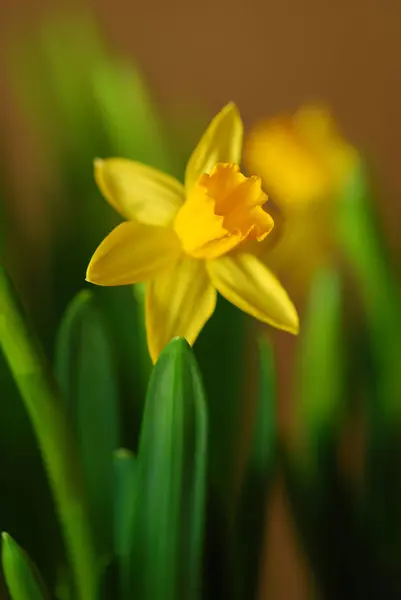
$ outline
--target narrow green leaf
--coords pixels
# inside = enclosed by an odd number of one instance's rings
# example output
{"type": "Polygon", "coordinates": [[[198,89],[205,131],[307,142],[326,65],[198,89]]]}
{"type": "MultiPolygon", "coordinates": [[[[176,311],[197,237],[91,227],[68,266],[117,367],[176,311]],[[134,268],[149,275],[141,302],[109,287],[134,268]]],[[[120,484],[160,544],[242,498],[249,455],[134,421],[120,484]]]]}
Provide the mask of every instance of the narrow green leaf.
{"type": "Polygon", "coordinates": [[[366,169],[362,168],[353,173],[340,206],[338,233],[340,243],[353,270],[358,290],[362,299],[372,345],[373,358],[377,372],[379,415],[391,423],[396,419],[400,424],[401,416],[401,372],[399,368],[399,358],[401,354],[401,299],[397,281],[392,269],[378,225],[378,219],[375,214],[366,169]]]}
{"type": "Polygon", "coordinates": [[[223,506],[224,512],[228,511],[232,501],[237,476],[239,443],[242,433],[242,420],[245,397],[245,371],[244,367],[246,352],[248,317],[223,298],[219,296],[215,313],[202,332],[195,346],[195,354],[198,360],[204,380],[208,404],[209,430],[209,469],[213,487],[217,495],[216,501],[223,506]]]}
{"type": "Polygon", "coordinates": [[[301,331],[294,390],[294,428],[291,439],[284,447],[284,463],[287,488],[294,516],[304,549],[308,555],[323,596],[328,598],[351,597],[355,592],[355,578],[352,573],[356,548],[350,505],[338,470],[338,442],[346,414],[346,403],[343,366],[345,348],[342,337],[342,289],[340,277],[336,271],[327,268],[317,274],[313,283],[301,331]],[[344,531],[348,531],[347,544],[344,544],[344,531]]]}
{"type": "Polygon", "coordinates": [[[294,391],[296,402],[294,420],[297,430],[294,437],[296,444],[307,444],[304,448],[306,461],[319,454],[320,443],[331,440],[343,423],[345,408],[343,393],[344,386],[343,359],[344,351],[341,326],[342,321],[341,282],[338,273],[333,270],[327,269],[319,272],[316,276],[311,289],[306,316],[303,321],[298,358],[298,369],[294,391]]]}
{"type": "Polygon", "coordinates": [[[177,97],[177,102],[173,108],[174,112],[169,114],[169,120],[165,123],[168,130],[168,139],[172,141],[174,154],[177,158],[177,165],[179,168],[174,174],[179,180],[184,181],[185,177],[186,164],[196,146],[207,127],[213,115],[209,114],[202,102],[180,103],[177,97]]]}
{"type": "Polygon", "coordinates": [[[2,564],[5,580],[12,600],[47,600],[49,597],[45,589],[45,587],[37,570],[27,555],[13,539],[13,538],[6,533],[2,533],[2,564]]]}
{"type": "Polygon", "coordinates": [[[141,74],[137,69],[115,61],[105,60],[94,71],[92,79],[95,99],[98,105],[110,139],[111,146],[118,155],[132,158],[161,169],[173,175],[177,175],[177,168],[170,149],[166,141],[166,136],[162,122],[151,98],[150,92],[141,74]]]}
{"type": "Polygon", "coordinates": [[[202,554],[207,442],[207,420],[204,394],[200,374],[191,350],[184,339],[175,338],[163,351],[153,371],[148,391],[141,433],[136,478],[137,493],[131,543],[132,553],[132,589],[141,600],[192,600],[200,594],[200,574],[202,554]]]}
{"type": "Polygon", "coordinates": [[[122,445],[136,449],[138,443],[140,422],[142,418],[144,404],[152,366],[146,342],[144,296],[142,292],[142,286],[139,284],[134,286],[108,287],[94,287],[93,291],[104,316],[113,341],[113,346],[118,365],[118,370],[122,395],[121,402],[122,417],[121,422],[122,430],[122,445]]]}
{"type": "Polygon", "coordinates": [[[134,503],[136,476],[136,459],[131,451],[124,449],[120,449],[114,453],[115,481],[115,490],[114,501],[115,511],[114,515],[115,553],[125,567],[129,555],[130,545],[130,533],[133,525],[132,520],[134,512],[134,503]]]}
{"type": "Polygon", "coordinates": [[[273,348],[267,339],[263,338],[259,339],[259,389],[254,424],[249,463],[250,470],[259,474],[264,479],[270,476],[272,468],[275,463],[277,438],[276,421],[276,395],[275,364],[273,348]]]}
{"type": "Polygon", "coordinates": [[[91,75],[97,64],[102,62],[105,54],[103,39],[91,10],[80,6],[78,10],[71,9],[42,20],[38,28],[15,32],[10,54],[10,72],[13,77],[12,83],[22,106],[35,127],[39,128],[39,132],[50,142],[52,151],[59,159],[67,154],[73,159],[78,157],[81,163],[93,154],[95,138],[97,134],[93,117],[93,100],[91,88],[91,75]],[[88,135],[80,135],[84,129],[88,135]]]}
{"type": "Polygon", "coordinates": [[[237,491],[238,469],[240,462],[240,448],[244,433],[243,417],[247,400],[246,387],[246,369],[248,350],[249,317],[220,296],[217,302],[215,313],[201,333],[194,348],[203,377],[208,405],[208,473],[209,485],[206,545],[206,597],[230,597],[232,593],[233,527],[236,503],[233,499],[237,491]]]}
{"type": "Polygon", "coordinates": [[[74,439],[67,416],[58,396],[55,383],[52,378],[42,352],[21,310],[13,289],[4,269],[0,266],[0,343],[20,393],[33,426],[49,476],[59,513],[76,585],[76,596],[78,600],[95,600],[97,591],[97,565],[86,506],[86,500],[82,486],[82,476],[74,439]]]}
{"type": "Polygon", "coordinates": [[[101,313],[89,291],[84,291],[77,295],[68,307],[60,327],[56,348],[56,373],[60,387],[68,403],[68,409],[74,424],[82,461],[87,488],[91,516],[100,554],[111,555],[113,547],[113,500],[114,475],[113,454],[120,444],[119,433],[119,420],[118,389],[112,352],[107,331],[101,313]]]}
{"type": "Polygon", "coordinates": [[[370,181],[366,169],[362,168],[353,174],[340,207],[339,239],[352,270],[365,319],[366,331],[359,329],[360,346],[357,358],[358,377],[364,389],[365,429],[366,454],[364,464],[364,477],[360,508],[369,524],[372,539],[377,540],[373,552],[388,553],[388,562],[398,566],[401,555],[401,521],[399,508],[401,500],[400,463],[401,439],[401,372],[399,366],[401,351],[401,298],[399,284],[383,239],[383,233],[380,229],[370,186],[370,181]]]}
{"type": "Polygon", "coordinates": [[[236,597],[246,600],[257,597],[263,542],[267,534],[266,521],[268,493],[275,472],[277,451],[275,365],[273,349],[267,339],[261,339],[259,343],[259,387],[255,413],[253,420],[253,429],[249,456],[246,466],[239,501],[236,529],[237,558],[236,569],[238,575],[233,578],[240,582],[236,590],[236,597]]]}

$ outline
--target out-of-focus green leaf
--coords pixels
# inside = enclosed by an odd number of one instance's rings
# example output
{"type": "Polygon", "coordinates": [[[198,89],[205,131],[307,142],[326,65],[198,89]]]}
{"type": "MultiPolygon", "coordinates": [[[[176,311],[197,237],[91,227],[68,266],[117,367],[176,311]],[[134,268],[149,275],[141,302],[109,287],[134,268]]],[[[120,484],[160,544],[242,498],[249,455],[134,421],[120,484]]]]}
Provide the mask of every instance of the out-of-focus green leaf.
{"type": "Polygon", "coordinates": [[[401,299],[396,278],[392,272],[390,262],[383,243],[381,233],[378,226],[379,220],[374,213],[374,208],[369,187],[369,180],[365,168],[362,166],[350,174],[349,182],[339,207],[338,238],[355,277],[357,289],[361,297],[372,344],[372,354],[377,375],[378,395],[377,393],[378,411],[375,416],[387,420],[391,423],[395,417],[399,425],[401,421],[401,371],[399,367],[399,358],[401,354],[401,299]]]}
{"type": "Polygon", "coordinates": [[[321,444],[325,444],[339,431],[339,427],[343,424],[345,407],[344,396],[344,375],[343,371],[344,353],[341,325],[341,282],[339,274],[333,270],[328,269],[318,272],[311,288],[307,313],[303,321],[298,358],[298,370],[294,392],[296,399],[294,420],[298,434],[295,435],[297,442],[304,446],[305,458],[308,463],[308,469],[313,467],[308,461],[318,454],[321,444]]]}
{"type": "Polygon", "coordinates": [[[345,348],[343,342],[341,324],[342,320],[341,281],[338,272],[327,268],[317,274],[312,285],[306,314],[303,318],[294,391],[295,408],[292,438],[284,447],[284,462],[287,488],[294,516],[300,535],[302,544],[308,555],[323,597],[328,599],[343,598],[351,599],[357,588],[353,570],[355,548],[352,526],[350,505],[340,478],[338,463],[338,443],[346,414],[343,360],[345,348]],[[344,544],[344,531],[347,531],[347,542],[344,544]]]}
{"type": "Polygon", "coordinates": [[[62,558],[62,547],[59,524],[55,513],[55,509],[42,459],[29,418],[2,352],[0,349],[0,388],[1,392],[0,417],[0,528],[11,531],[29,553],[35,550],[35,561],[50,587],[54,581],[58,565],[62,558]],[[28,496],[30,501],[25,501],[28,496]]]}
{"type": "Polygon", "coordinates": [[[275,364],[272,347],[266,339],[261,339],[259,345],[259,387],[255,413],[253,417],[253,424],[250,449],[240,493],[236,529],[237,559],[236,567],[239,575],[239,585],[236,591],[236,597],[245,600],[257,597],[263,544],[267,531],[266,525],[267,503],[269,488],[273,478],[276,466],[277,449],[275,364]]]}
{"type": "Polygon", "coordinates": [[[71,572],[69,568],[69,565],[65,563],[58,564],[58,570],[56,583],[54,587],[54,593],[57,599],[58,600],[74,600],[74,585],[71,576],[71,572]]]}
{"type": "Polygon", "coordinates": [[[113,527],[114,475],[113,454],[120,444],[119,423],[118,389],[112,352],[107,331],[101,313],[89,291],[83,291],[73,300],[66,312],[59,331],[56,349],[56,372],[60,387],[68,403],[68,409],[74,424],[80,450],[90,505],[90,511],[99,550],[102,554],[111,555],[113,547],[113,527]]]}
{"type": "Polygon", "coordinates": [[[130,533],[132,529],[132,520],[134,512],[134,503],[136,472],[136,462],[134,454],[128,450],[124,449],[120,449],[114,453],[115,481],[114,514],[115,554],[119,557],[122,562],[126,563],[128,559],[130,547],[130,533]]]}
{"type": "Polygon", "coordinates": [[[206,536],[206,597],[211,598],[229,597],[232,589],[231,574],[233,539],[233,520],[235,516],[235,497],[237,486],[240,448],[244,433],[243,428],[244,407],[247,399],[246,390],[246,378],[247,336],[249,318],[243,313],[219,295],[215,312],[201,333],[194,348],[204,380],[208,407],[209,434],[208,441],[208,475],[209,483],[207,529],[206,536]]]}
{"type": "Polygon", "coordinates": [[[26,408],[36,435],[49,476],[57,506],[70,559],[76,588],[76,596],[78,600],[95,600],[97,592],[97,583],[98,567],[93,545],[92,533],[86,509],[86,500],[82,485],[82,476],[74,439],[72,434],[68,417],[60,402],[55,384],[39,346],[22,311],[12,286],[2,266],[0,272],[0,343],[26,408]]]}
{"type": "Polygon", "coordinates": [[[143,286],[139,284],[135,286],[105,287],[94,287],[93,291],[105,317],[112,338],[115,355],[117,360],[120,383],[122,394],[122,445],[133,449],[137,448],[140,424],[142,417],[146,393],[152,366],[146,342],[144,298],[143,286]]]}
{"type": "Polygon", "coordinates": [[[200,593],[200,576],[202,552],[207,442],[207,420],[205,400],[200,374],[191,350],[185,340],[177,338],[171,341],[161,354],[152,374],[147,397],[137,460],[135,510],[131,541],[131,591],[143,600],[157,600],[196,599],[200,593]]]}
{"type": "Polygon", "coordinates": [[[401,579],[399,575],[401,560],[401,515],[400,511],[401,495],[400,465],[401,445],[401,371],[399,367],[401,352],[401,295],[397,278],[384,242],[370,187],[371,181],[363,165],[359,170],[353,173],[340,206],[339,239],[346,257],[351,267],[367,329],[366,333],[357,332],[362,339],[358,363],[360,384],[364,387],[365,411],[365,452],[363,487],[358,507],[375,543],[370,545],[375,558],[376,580],[382,582],[377,587],[386,595],[386,580],[391,580],[396,598],[401,592],[401,579]]]}
{"type": "Polygon", "coordinates": [[[177,156],[177,161],[178,171],[173,173],[180,181],[184,181],[185,177],[185,171],[187,162],[198,143],[212,117],[204,107],[197,103],[185,104],[176,104],[174,107],[174,113],[165,124],[168,129],[168,139],[172,141],[174,156],[177,156]]]}
{"type": "MultiPolygon", "coordinates": [[[[10,71],[16,102],[24,111],[39,167],[45,163],[47,172],[52,172],[51,185],[40,191],[47,253],[41,286],[34,278],[35,285],[30,286],[30,301],[40,337],[49,354],[54,345],[54,335],[67,303],[82,287],[86,267],[93,251],[115,222],[114,212],[108,204],[100,199],[94,182],[92,165],[94,157],[112,152],[107,144],[104,123],[96,108],[91,82],[93,73],[98,63],[102,63],[107,52],[103,38],[90,8],[81,6],[77,8],[66,8],[42,19],[34,28],[31,24],[14,32],[9,59],[10,71]],[[49,289],[50,294],[43,294],[43,289],[49,289]]],[[[30,260],[28,249],[21,257],[28,265],[30,260]]],[[[25,251],[22,245],[19,254],[25,251]]]]}
{"type": "Polygon", "coordinates": [[[64,11],[42,21],[40,27],[33,31],[25,32],[15,36],[11,56],[11,72],[14,76],[14,85],[17,96],[34,125],[39,127],[41,133],[48,137],[53,152],[60,158],[72,157],[73,153],[81,161],[91,154],[96,136],[91,85],[91,75],[97,64],[102,62],[106,53],[102,37],[99,31],[94,17],[90,10],[81,8],[77,11],[64,11]],[[82,136],[82,131],[86,131],[86,135],[82,136]]]}
{"type": "Polygon", "coordinates": [[[209,433],[209,467],[212,484],[219,496],[219,501],[226,507],[231,504],[237,474],[238,460],[238,445],[241,434],[245,386],[246,332],[249,318],[223,298],[219,296],[215,313],[202,332],[195,346],[195,353],[198,359],[205,384],[206,395],[208,400],[209,433]]]}
{"type": "Polygon", "coordinates": [[[45,589],[44,585],[36,568],[32,563],[27,555],[13,539],[6,533],[2,533],[2,566],[7,586],[12,600],[47,600],[49,597],[45,589]]]}
{"type": "Polygon", "coordinates": [[[254,424],[248,468],[255,473],[261,476],[264,480],[271,475],[272,469],[275,462],[276,454],[277,433],[276,428],[276,396],[275,365],[273,349],[268,340],[263,338],[259,342],[259,389],[254,424]]]}
{"type": "Polygon", "coordinates": [[[155,109],[148,90],[143,78],[139,71],[124,64],[104,60],[93,73],[94,96],[98,103],[110,140],[113,151],[118,155],[138,160],[167,172],[173,175],[177,175],[177,165],[167,144],[161,120],[155,109]]]}

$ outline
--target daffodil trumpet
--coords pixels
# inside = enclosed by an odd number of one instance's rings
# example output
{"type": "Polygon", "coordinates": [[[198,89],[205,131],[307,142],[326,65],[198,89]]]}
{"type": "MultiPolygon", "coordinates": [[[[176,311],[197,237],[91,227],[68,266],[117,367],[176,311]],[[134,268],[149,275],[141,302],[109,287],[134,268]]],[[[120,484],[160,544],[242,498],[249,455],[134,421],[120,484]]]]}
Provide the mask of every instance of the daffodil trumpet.
{"type": "Polygon", "coordinates": [[[281,284],[253,252],[255,241],[262,242],[273,229],[273,219],[265,209],[267,197],[262,189],[260,177],[245,177],[240,170],[243,135],[243,126],[237,107],[231,102],[213,119],[190,158],[186,168],[185,185],[170,176],[151,167],[130,160],[115,158],[95,161],[95,179],[104,197],[126,220],[112,231],[97,248],[87,269],[87,281],[98,285],[115,286],[146,282],[146,327],[149,352],[154,363],[167,341],[176,336],[183,336],[192,346],[202,328],[214,312],[218,292],[239,308],[262,322],[293,333],[298,332],[298,316],[295,308],[281,284]]]}

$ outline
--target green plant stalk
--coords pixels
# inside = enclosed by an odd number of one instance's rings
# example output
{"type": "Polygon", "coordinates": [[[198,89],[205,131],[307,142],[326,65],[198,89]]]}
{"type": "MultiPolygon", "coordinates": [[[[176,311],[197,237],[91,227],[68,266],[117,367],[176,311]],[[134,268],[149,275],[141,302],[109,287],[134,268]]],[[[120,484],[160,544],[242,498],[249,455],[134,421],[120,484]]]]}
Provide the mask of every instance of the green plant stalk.
{"type": "Polygon", "coordinates": [[[55,385],[47,369],[41,350],[20,309],[12,286],[3,268],[0,265],[0,343],[32,423],[48,473],[57,506],[74,577],[78,600],[95,600],[97,592],[97,568],[93,542],[88,520],[80,470],[73,437],[61,404],[58,400],[55,385]]]}

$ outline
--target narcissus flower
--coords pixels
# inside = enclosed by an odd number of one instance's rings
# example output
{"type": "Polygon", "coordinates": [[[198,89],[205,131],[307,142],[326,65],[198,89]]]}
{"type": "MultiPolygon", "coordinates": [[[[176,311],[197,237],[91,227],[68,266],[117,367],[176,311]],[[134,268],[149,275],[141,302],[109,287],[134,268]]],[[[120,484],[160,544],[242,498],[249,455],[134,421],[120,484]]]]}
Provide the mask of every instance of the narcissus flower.
{"type": "Polygon", "coordinates": [[[247,168],[261,177],[264,186],[279,209],[276,219],[275,245],[260,258],[280,277],[284,278],[292,293],[302,297],[307,292],[309,281],[319,267],[332,259],[335,254],[335,233],[334,226],[337,220],[335,216],[336,202],[341,196],[351,173],[359,164],[359,156],[356,150],[342,137],[332,116],[327,109],[317,106],[304,106],[293,114],[262,121],[253,128],[247,137],[244,150],[244,161],[247,168]]]}
{"type": "Polygon", "coordinates": [[[243,125],[235,105],[229,104],[213,119],[188,162],[184,185],[172,177],[150,167],[133,161],[115,158],[95,161],[95,177],[100,190],[112,206],[127,220],[115,228],[96,250],[87,270],[87,280],[97,285],[114,286],[146,282],[146,327],[150,356],[154,362],[165,345],[173,336],[184,336],[191,345],[215,310],[217,291],[231,302],[260,321],[293,333],[298,332],[298,315],[286,292],[276,278],[251,251],[254,243],[263,241],[273,228],[273,218],[263,209],[268,197],[262,192],[260,177],[244,177],[239,168],[242,148],[243,125]]]}
{"type": "Polygon", "coordinates": [[[244,153],[245,165],[262,178],[263,183],[279,204],[291,211],[304,208],[331,198],[340,192],[358,158],[356,150],[342,137],[332,116],[327,109],[317,106],[304,106],[293,114],[265,120],[258,123],[247,136],[244,153]]]}

